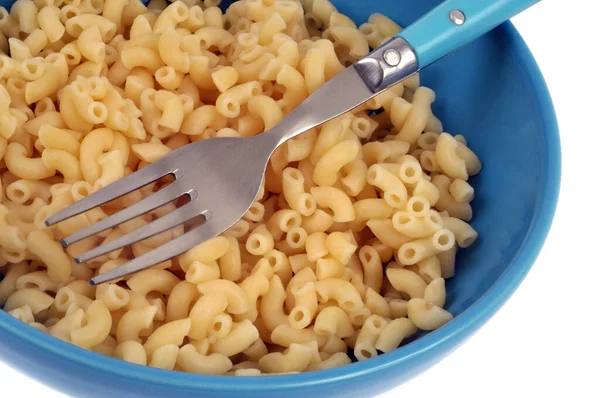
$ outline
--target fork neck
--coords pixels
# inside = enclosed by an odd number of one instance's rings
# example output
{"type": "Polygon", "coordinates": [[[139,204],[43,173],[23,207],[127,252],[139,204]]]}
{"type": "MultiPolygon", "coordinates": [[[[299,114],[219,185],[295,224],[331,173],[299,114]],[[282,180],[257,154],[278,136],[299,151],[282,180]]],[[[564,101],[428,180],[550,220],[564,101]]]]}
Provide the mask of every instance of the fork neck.
{"type": "Polygon", "coordinates": [[[285,117],[276,125],[270,129],[264,134],[258,135],[269,140],[274,150],[276,149],[288,140],[297,136],[313,128],[314,126],[308,123],[309,116],[303,107],[298,107],[285,117]]]}
{"type": "Polygon", "coordinates": [[[417,72],[419,68],[414,51],[404,39],[398,37],[391,39],[351,66],[345,69],[324,84],[275,126],[266,133],[275,141],[275,148],[290,139],[351,110],[383,91],[417,72]]]}

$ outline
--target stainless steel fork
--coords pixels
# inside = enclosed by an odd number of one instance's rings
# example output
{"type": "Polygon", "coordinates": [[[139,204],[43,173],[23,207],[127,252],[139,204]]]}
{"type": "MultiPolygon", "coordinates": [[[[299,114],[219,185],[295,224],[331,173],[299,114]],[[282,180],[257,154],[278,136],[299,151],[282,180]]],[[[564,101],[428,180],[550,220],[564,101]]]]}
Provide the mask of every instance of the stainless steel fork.
{"type": "Polygon", "coordinates": [[[186,195],[191,200],[179,208],[134,231],[91,250],[75,259],[79,264],[168,230],[198,216],[204,216],[205,222],[175,239],[120,266],[93,278],[91,284],[107,282],[155,265],[176,256],[225,231],[232,226],[243,216],[257,196],[268,160],[276,148],[286,141],[306,131],[350,110],[452,51],[478,37],[539,0],[448,0],[377,49],[327,82],[294,110],[275,127],[260,135],[247,138],[218,138],[199,141],[185,146],[154,163],[90,195],[47,219],[46,224],[50,226],[113,200],[168,175],[176,177],[174,182],[137,203],[65,238],[61,243],[66,246],[144,214],[186,195]]]}

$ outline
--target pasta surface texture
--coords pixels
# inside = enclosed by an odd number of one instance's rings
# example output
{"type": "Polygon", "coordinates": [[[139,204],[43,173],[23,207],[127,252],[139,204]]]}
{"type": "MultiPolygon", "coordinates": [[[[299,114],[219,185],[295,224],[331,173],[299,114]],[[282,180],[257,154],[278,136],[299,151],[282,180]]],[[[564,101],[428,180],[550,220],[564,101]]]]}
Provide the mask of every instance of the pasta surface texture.
{"type": "Polygon", "coordinates": [[[248,376],[314,371],[348,364],[394,350],[418,330],[436,330],[452,319],[446,305],[446,280],[455,274],[455,254],[475,243],[478,234],[470,225],[475,189],[466,181],[481,170],[481,163],[462,137],[446,133],[431,109],[436,94],[413,77],[347,113],[285,143],[270,159],[261,192],[247,213],[230,230],[173,259],[113,283],[92,287],[86,281],[172,240],[198,224],[188,223],[80,265],[73,258],[97,246],[118,238],[178,208],[179,200],[63,249],[60,240],[154,193],[168,182],[160,181],[49,228],[44,225],[45,218],[189,143],[217,137],[248,137],[267,131],[328,80],[398,32],[400,27],[388,17],[375,13],[359,28],[326,0],[240,0],[223,12],[216,0],[151,1],[147,7],[138,0],[56,1],[19,0],[10,10],[0,9],[0,307],[16,318],[61,340],[119,359],[156,368],[203,374],[248,376]]]}

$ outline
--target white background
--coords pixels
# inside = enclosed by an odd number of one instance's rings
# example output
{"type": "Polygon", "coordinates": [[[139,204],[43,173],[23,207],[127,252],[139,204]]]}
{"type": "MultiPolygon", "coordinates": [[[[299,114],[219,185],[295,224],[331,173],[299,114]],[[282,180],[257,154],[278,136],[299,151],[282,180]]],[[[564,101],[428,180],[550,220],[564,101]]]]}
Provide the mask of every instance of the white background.
{"type": "MultiPolygon", "coordinates": [[[[516,18],[514,22],[526,40],[542,69],[552,94],[560,125],[563,153],[563,174],[559,206],[553,226],[545,246],[530,274],[509,302],[475,336],[449,357],[425,373],[378,398],[407,397],[458,397],[465,398],[557,395],[583,398],[600,396],[598,381],[600,349],[600,332],[599,328],[600,264],[598,253],[600,242],[598,199],[600,192],[599,163],[600,129],[600,62],[597,25],[600,6],[595,0],[545,0],[516,18]]],[[[57,398],[65,396],[35,382],[0,363],[0,396],[57,398]]]]}

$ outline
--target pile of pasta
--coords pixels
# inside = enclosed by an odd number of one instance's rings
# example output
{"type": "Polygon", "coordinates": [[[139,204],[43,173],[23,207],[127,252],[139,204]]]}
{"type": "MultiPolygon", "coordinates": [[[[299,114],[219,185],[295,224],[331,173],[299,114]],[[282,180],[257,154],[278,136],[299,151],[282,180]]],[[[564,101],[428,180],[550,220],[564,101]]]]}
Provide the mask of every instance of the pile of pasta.
{"type": "Polygon", "coordinates": [[[474,190],[467,181],[482,166],[463,138],[445,133],[430,107],[436,96],[414,76],[352,111],[285,143],[270,159],[261,193],[243,218],[228,231],[175,258],[113,283],[91,286],[88,280],[183,234],[187,226],[183,225],[83,264],[75,264],[74,257],[121,236],[177,208],[175,202],[63,249],[59,240],[138,201],[161,188],[156,183],[49,228],[43,220],[63,208],[191,142],[216,137],[248,137],[268,130],[326,81],[401,30],[398,24],[378,13],[359,27],[326,0],[240,0],[222,12],[216,2],[151,0],[147,6],[137,0],[17,0],[9,12],[0,6],[0,177],[0,304],[8,313],[35,328],[80,347],[141,365],[204,374],[258,375],[327,369],[389,353],[420,329],[433,331],[453,319],[445,308],[445,279],[454,276],[456,249],[470,246],[478,235],[469,224],[474,190]]]}

